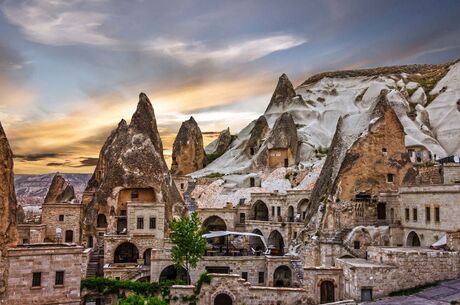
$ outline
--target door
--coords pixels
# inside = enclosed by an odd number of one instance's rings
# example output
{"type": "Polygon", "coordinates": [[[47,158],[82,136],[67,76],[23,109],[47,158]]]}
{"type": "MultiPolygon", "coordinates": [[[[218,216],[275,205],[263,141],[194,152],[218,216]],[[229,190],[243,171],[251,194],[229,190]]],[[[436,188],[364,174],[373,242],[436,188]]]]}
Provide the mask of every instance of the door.
{"type": "Polygon", "coordinates": [[[71,230],[66,230],[65,233],[65,242],[73,242],[73,231],[71,230]]]}
{"type": "Polygon", "coordinates": [[[362,288],[361,291],[361,301],[372,301],[372,288],[362,288]]]}
{"type": "Polygon", "coordinates": [[[334,288],[334,284],[330,281],[323,281],[321,284],[321,286],[320,291],[321,289],[320,302],[321,304],[334,302],[335,301],[334,288]]]}
{"type": "Polygon", "coordinates": [[[284,159],[284,167],[288,167],[289,165],[289,161],[286,157],[286,159],[284,159]]]}
{"type": "Polygon", "coordinates": [[[386,203],[382,202],[379,202],[377,205],[377,219],[380,220],[385,220],[386,218],[386,203]]]}

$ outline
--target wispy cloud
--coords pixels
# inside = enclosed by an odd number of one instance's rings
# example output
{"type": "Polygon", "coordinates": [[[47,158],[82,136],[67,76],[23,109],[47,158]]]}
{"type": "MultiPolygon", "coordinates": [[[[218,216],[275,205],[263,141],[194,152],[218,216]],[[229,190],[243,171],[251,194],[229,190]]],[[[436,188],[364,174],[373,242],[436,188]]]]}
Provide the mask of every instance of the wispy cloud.
{"type": "Polygon", "coordinates": [[[101,1],[79,0],[70,0],[66,1],[50,0],[29,0],[24,2],[14,1],[5,2],[1,8],[2,12],[11,23],[18,26],[27,36],[31,40],[43,44],[59,46],[79,44],[96,45],[114,45],[117,41],[101,32],[100,28],[103,22],[107,20],[108,15],[88,10],[84,10],[80,8],[83,4],[99,2],[101,1]]]}
{"type": "Polygon", "coordinates": [[[288,34],[273,34],[268,36],[251,39],[236,41],[224,46],[218,46],[212,47],[201,41],[187,41],[161,37],[153,40],[146,44],[145,50],[166,55],[175,58],[188,65],[192,65],[205,60],[211,60],[218,63],[231,62],[246,62],[258,59],[277,51],[286,50],[298,46],[307,42],[307,39],[299,36],[288,34]]]}

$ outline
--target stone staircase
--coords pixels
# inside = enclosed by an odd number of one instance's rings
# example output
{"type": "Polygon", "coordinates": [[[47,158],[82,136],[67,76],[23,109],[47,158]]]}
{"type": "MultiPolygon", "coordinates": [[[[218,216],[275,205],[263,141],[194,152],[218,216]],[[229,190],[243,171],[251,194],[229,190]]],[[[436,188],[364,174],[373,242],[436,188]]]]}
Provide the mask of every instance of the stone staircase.
{"type": "Polygon", "coordinates": [[[296,281],[299,285],[299,287],[303,287],[304,283],[304,275],[303,262],[299,259],[292,259],[291,261],[291,265],[294,271],[295,283],[296,281]]]}
{"type": "Polygon", "coordinates": [[[86,276],[87,278],[91,277],[95,277],[98,275],[99,263],[100,258],[99,257],[99,251],[93,251],[90,253],[90,257],[89,262],[87,268],[86,276]]]}
{"type": "Polygon", "coordinates": [[[184,195],[184,200],[186,205],[189,212],[192,212],[196,210],[197,208],[197,204],[195,200],[191,195],[196,186],[196,181],[194,180],[190,180],[188,183],[187,189],[185,191],[183,195],[184,195]]]}

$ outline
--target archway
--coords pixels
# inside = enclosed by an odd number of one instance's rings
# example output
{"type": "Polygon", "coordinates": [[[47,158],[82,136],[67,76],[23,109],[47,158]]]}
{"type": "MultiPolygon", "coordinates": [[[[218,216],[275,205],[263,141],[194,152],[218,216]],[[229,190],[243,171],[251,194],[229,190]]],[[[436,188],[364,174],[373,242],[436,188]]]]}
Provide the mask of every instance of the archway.
{"type": "Polygon", "coordinates": [[[148,266],[151,265],[151,253],[152,249],[150,248],[149,248],[145,250],[143,254],[144,264],[144,265],[148,266]]]}
{"type": "Polygon", "coordinates": [[[282,235],[276,230],[275,230],[270,233],[268,240],[268,246],[271,251],[271,255],[275,255],[282,256],[284,253],[284,241],[282,235]]]}
{"type": "Polygon", "coordinates": [[[97,219],[97,227],[100,228],[106,228],[107,226],[107,220],[105,215],[103,214],[98,214],[97,219]]]}
{"type": "Polygon", "coordinates": [[[114,258],[114,263],[135,263],[139,257],[139,252],[136,246],[133,244],[129,242],[124,242],[117,247],[115,251],[114,258]]]}
{"type": "Polygon", "coordinates": [[[214,299],[214,305],[233,305],[233,301],[231,297],[227,294],[223,293],[219,293],[214,299]]]}
{"type": "Polygon", "coordinates": [[[293,206],[289,206],[288,209],[287,218],[287,222],[294,222],[295,219],[293,218],[295,217],[294,212],[294,208],[293,206]]]}
{"type": "Polygon", "coordinates": [[[203,222],[202,226],[205,231],[205,232],[216,231],[226,231],[227,229],[227,227],[224,220],[218,216],[210,216],[203,222]]]}
{"type": "Polygon", "coordinates": [[[413,231],[412,231],[408,234],[406,242],[406,246],[411,247],[419,247],[421,246],[420,239],[417,233],[413,231]]]}
{"type": "Polygon", "coordinates": [[[292,272],[290,268],[288,266],[283,265],[281,266],[277,267],[273,275],[273,283],[274,287],[291,287],[292,285],[292,272]]]}
{"type": "Polygon", "coordinates": [[[334,302],[335,300],[335,296],[334,285],[332,281],[323,281],[320,286],[320,302],[321,304],[334,302]]]}
{"type": "Polygon", "coordinates": [[[66,244],[67,242],[69,243],[73,242],[73,231],[71,230],[66,230],[65,233],[65,240],[66,244]]]}
{"type": "Polygon", "coordinates": [[[297,206],[297,212],[300,216],[300,220],[303,221],[306,219],[306,215],[308,211],[309,205],[310,204],[309,199],[305,199],[307,198],[300,200],[297,206]]]}
{"type": "Polygon", "coordinates": [[[267,205],[262,201],[258,200],[253,206],[253,210],[254,220],[267,221],[269,220],[269,214],[267,205]]]}
{"type": "MultiPolygon", "coordinates": [[[[263,242],[261,239],[261,238],[254,236],[250,236],[249,239],[249,243],[250,249],[254,251],[255,253],[255,254],[259,255],[266,250],[263,242]]],[[[252,231],[252,233],[257,234],[263,236],[263,233],[258,229],[256,229],[252,231]]]]}
{"type": "Polygon", "coordinates": [[[174,280],[180,280],[184,282],[184,283],[188,283],[189,281],[189,277],[186,270],[182,267],[177,267],[173,265],[170,265],[165,268],[164,268],[160,274],[159,281],[174,280]]]}

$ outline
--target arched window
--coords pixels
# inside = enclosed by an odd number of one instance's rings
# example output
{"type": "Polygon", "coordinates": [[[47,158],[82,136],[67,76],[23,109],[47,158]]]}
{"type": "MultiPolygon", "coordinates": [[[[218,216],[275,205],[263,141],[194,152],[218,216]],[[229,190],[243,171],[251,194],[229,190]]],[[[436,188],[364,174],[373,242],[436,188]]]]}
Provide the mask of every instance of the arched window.
{"type": "Polygon", "coordinates": [[[298,203],[297,208],[297,212],[299,216],[301,221],[305,221],[306,217],[309,207],[310,203],[308,199],[303,199],[298,203]]]}
{"type": "Polygon", "coordinates": [[[152,249],[150,248],[149,248],[145,250],[143,256],[144,261],[144,265],[148,266],[151,265],[151,253],[152,249]]]}
{"type": "Polygon", "coordinates": [[[284,266],[279,266],[275,271],[273,275],[273,283],[274,287],[291,287],[292,285],[292,273],[291,269],[287,266],[283,265],[284,266]]]}
{"type": "Polygon", "coordinates": [[[282,236],[280,232],[276,230],[275,230],[270,233],[268,240],[268,247],[271,251],[271,255],[275,255],[282,256],[284,253],[284,241],[282,236]]]}
{"type": "Polygon", "coordinates": [[[294,208],[291,206],[289,206],[288,209],[287,222],[294,222],[294,208]]]}
{"type": "Polygon", "coordinates": [[[217,295],[214,300],[214,305],[233,305],[233,301],[231,297],[227,294],[223,293],[221,293],[217,295]]]}
{"type": "MultiPolygon", "coordinates": [[[[250,236],[249,239],[249,244],[251,251],[253,251],[256,255],[260,255],[262,253],[266,250],[263,242],[260,237],[254,236],[250,236]]],[[[257,234],[263,236],[263,234],[260,230],[256,229],[251,233],[257,234]]]]}
{"type": "Polygon", "coordinates": [[[115,251],[114,258],[114,263],[135,263],[139,257],[139,252],[136,246],[133,244],[129,242],[124,242],[117,247],[115,251]]]}
{"type": "Polygon", "coordinates": [[[97,219],[97,227],[100,228],[105,228],[107,227],[107,223],[106,216],[103,214],[98,214],[97,219]]]}
{"type": "Polygon", "coordinates": [[[254,204],[253,209],[254,220],[267,221],[269,220],[269,216],[268,209],[267,205],[263,202],[259,200],[254,204]]]}
{"type": "Polygon", "coordinates": [[[227,227],[224,220],[218,216],[211,216],[204,220],[202,225],[203,229],[207,232],[214,231],[226,231],[227,229],[227,227]]]}
{"type": "Polygon", "coordinates": [[[421,246],[420,239],[417,233],[413,231],[412,231],[408,234],[406,242],[406,246],[411,247],[419,247],[421,246]]]}
{"type": "Polygon", "coordinates": [[[170,265],[165,268],[164,268],[160,274],[159,281],[172,280],[180,280],[184,282],[184,283],[188,283],[190,278],[189,277],[186,270],[185,269],[181,267],[177,267],[173,265],[170,265]]]}

